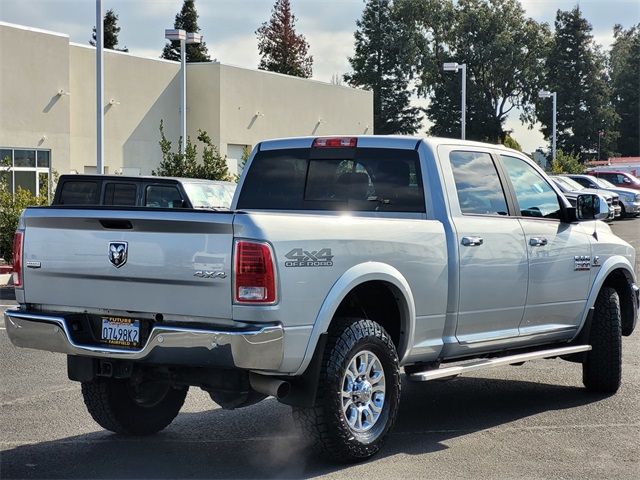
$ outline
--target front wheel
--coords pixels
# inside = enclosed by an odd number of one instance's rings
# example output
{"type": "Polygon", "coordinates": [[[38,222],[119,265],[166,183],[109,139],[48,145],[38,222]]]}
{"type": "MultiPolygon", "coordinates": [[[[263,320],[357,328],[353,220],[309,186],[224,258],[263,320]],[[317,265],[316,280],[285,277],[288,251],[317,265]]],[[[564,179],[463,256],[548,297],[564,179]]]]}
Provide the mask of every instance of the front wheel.
{"type": "Polygon", "coordinates": [[[589,338],[592,350],[588,352],[583,363],[583,383],[588,390],[601,393],[614,393],[619,389],[621,382],[622,361],[621,316],[619,297],[615,289],[608,287],[603,287],[596,300],[589,338]]]}
{"type": "Polygon", "coordinates": [[[310,408],[295,407],[293,411],[295,420],[305,429],[321,452],[340,461],[362,461],[378,452],[386,436],[395,422],[399,405],[401,386],[399,363],[395,347],[388,334],[379,324],[367,319],[339,319],[330,332],[323,358],[315,406],[310,408]]]}
{"type": "Polygon", "coordinates": [[[167,427],[178,414],[185,400],[188,387],[175,388],[165,382],[148,382],[134,386],[129,380],[119,380],[107,378],[103,378],[82,383],[82,392],[87,409],[95,421],[104,428],[116,433],[128,435],[147,435],[155,433],[167,427]]]}

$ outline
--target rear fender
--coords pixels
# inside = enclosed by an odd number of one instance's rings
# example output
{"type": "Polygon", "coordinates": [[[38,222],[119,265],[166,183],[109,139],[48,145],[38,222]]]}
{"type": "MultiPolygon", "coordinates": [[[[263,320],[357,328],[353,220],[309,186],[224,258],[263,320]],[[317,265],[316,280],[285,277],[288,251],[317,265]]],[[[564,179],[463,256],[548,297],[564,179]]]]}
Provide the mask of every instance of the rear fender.
{"type": "Polygon", "coordinates": [[[387,264],[379,262],[366,262],[354,266],[347,270],[334,284],[326,297],[316,318],[302,364],[294,375],[301,375],[307,368],[313,355],[320,336],[328,331],[329,327],[340,304],[351,291],[360,284],[371,281],[380,281],[385,282],[395,287],[398,296],[402,323],[401,330],[405,332],[401,339],[398,354],[401,363],[408,354],[413,341],[415,326],[415,304],[409,283],[397,269],[387,264]]]}

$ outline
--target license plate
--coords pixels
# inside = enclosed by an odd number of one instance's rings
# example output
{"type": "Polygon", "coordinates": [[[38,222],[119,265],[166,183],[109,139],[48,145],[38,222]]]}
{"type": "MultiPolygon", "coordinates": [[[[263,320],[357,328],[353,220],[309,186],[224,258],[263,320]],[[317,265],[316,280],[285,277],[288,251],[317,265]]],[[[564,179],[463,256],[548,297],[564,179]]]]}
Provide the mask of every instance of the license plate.
{"type": "Polygon", "coordinates": [[[112,345],[126,347],[135,347],[139,346],[140,321],[128,318],[112,317],[103,317],[102,321],[101,338],[102,342],[112,345]]]}

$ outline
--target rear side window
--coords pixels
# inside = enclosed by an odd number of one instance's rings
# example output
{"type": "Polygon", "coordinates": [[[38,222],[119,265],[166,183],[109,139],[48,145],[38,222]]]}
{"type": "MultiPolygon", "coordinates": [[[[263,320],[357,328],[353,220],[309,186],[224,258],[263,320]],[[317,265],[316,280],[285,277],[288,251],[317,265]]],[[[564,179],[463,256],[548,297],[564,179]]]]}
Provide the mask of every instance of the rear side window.
{"type": "Polygon", "coordinates": [[[450,158],[460,207],[463,214],[482,215],[508,215],[508,208],[503,189],[497,171],[490,154],[481,152],[461,151],[451,151],[450,158]]]}
{"type": "Polygon", "coordinates": [[[356,149],[292,149],[261,152],[256,155],[247,174],[238,202],[238,209],[251,209],[358,211],[419,212],[425,212],[424,196],[417,152],[409,150],[360,148],[356,149]]]}
{"type": "MultiPolygon", "coordinates": [[[[574,180],[580,184],[584,187],[588,188],[592,188],[595,187],[591,183],[589,180],[582,177],[570,177],[574,180]]],[[[597,186],[596,185],[595,188],[597,188],[597,186]]]]}
{"type": "Polygon", "coordinates": [[[146,187],[145,196],[145,207],[164,208],[181,208],[184,206],[182,197],[176,186],[168,185],[150,185],[146,187]]]}
{"type": "Polygon", "coordinates": [[[104,205],[123,206],[136,206],[137,189],[137,185],[130,183],[107,183],[104,195],[104,205]]]}
{"type": "Polygon", "coordinates": [[[616,185],[618,185],[624,183],[623,176],[618,174],[612,173],[599,173],[597,176],[610,182],[616,185]]]}
{"type": "Polygon", "coordinates": [[[98,200],[98,186],[97,182],[91,181],[65,181],[63,184],[59,203],[62,205],[96,205],[98,200]]]}

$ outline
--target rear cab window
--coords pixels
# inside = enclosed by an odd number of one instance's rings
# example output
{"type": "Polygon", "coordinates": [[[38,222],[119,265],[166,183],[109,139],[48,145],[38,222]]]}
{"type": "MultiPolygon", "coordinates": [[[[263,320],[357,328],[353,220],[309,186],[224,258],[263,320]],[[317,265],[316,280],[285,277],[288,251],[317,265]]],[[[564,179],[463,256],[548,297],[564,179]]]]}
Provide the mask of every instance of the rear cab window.
{"type": "Polygon", "coordinates": [[[185,208],[185,203],[176,185],[148,185],[145,189],[145,201],[144,206],[154,208],[185,208]]]}
{"type": "Polygon", "coordinates": [[[137,202],[137,185],[133,183],[125,183],[107,182],[105,186],[104,193],[103,205],[114,206],[136,206],[137,202]]]}
{"type": "Polygon", "coordinates": [[[99,189],[98,181],[82,180],[67,180],[62,185],[59,204],[64,205],[96,205],[98,201],[99,189]]]}
{"type": "Polygon", "coordinates": [[[237,205],[239,209],[345,211],[396,212],[426,212],[418,154],[415,150],[375,148],[303,148],[259,152],[253,160],[244,182],[237,205]]]}

